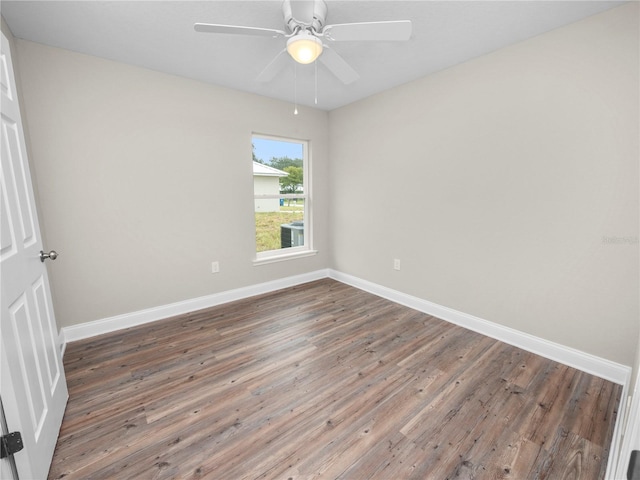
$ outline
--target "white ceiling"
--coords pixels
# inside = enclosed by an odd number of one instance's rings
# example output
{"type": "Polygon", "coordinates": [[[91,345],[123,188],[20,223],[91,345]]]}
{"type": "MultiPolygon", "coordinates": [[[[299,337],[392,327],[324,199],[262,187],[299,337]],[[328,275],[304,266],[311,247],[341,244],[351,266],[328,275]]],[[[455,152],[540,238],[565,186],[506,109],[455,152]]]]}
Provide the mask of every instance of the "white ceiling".
{"type": "MultiPolygon", "coordinates": [[[[285,39],[195,33],[193,23],[200,22],[283,29],[281,0],[246,1],[242,0],[182,1],[25,1],[2,1],[0,7],[2,15],[16,37],[279,99],[294,102],[294,60],[269,83],[260,84],[254,79],[277,53],[284,48],[285,39]]],[[[342,42],[333,44],[333,48],[360,74],[360,80],[344,86],[319,63],[317,67],[317,108],[331,110],[392,87],[435,72],[625,3],[613,1],[530,1],[328,0],[327,24],[406,19],[413,21],[413,35],[409,42],[342,42]]],[[[314,107],[314,65],[297,65],[297,103],[314,107]]]]}

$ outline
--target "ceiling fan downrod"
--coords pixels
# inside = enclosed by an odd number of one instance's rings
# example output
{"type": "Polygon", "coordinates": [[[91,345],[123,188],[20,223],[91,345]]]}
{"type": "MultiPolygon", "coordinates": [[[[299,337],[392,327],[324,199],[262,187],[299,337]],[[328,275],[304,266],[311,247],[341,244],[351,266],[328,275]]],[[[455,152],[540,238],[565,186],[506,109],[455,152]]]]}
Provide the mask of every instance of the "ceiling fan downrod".
{"type": "Polygon", "coordinates": [[[319,35],[325,25],[327,10],[327,6],[324,0],[300,1],[283,0],[283,15],[285,24],[291,33],[295,34],[303,30],[307,30],[313,35],[319,35]]]}

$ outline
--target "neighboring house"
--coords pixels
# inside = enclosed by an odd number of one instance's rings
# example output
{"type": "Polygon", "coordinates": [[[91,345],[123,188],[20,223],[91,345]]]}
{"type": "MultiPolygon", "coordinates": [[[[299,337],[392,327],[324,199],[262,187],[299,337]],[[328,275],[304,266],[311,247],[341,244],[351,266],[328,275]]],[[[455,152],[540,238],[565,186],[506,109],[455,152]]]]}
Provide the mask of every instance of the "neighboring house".
{"type": "MultiPolygon", "coordinates": [[[[278,195],[280,192],[280,177],[288,176],[288,173],[278,169],[253,161],[254,195],[278,195]]],[[[280,201],[277,197],[272,199],[255,199],[255,212],[275,212],[279,211],[280,201]]]]}

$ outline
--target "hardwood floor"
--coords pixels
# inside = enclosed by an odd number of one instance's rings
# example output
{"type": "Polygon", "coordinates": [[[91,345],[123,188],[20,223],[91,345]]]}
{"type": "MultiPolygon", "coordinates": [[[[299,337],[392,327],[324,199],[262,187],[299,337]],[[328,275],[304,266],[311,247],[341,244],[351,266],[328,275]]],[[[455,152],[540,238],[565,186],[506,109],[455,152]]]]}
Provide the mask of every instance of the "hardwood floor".
{"type": "Polygon", "coordinates": [[[621,391],[618,385],[472,332],[329,279],[323,280],[67,345],[65,361],[70,397],[50,472],[52,479],[165,479],[172,478],[247,479],[603,479],[621,391]]]}

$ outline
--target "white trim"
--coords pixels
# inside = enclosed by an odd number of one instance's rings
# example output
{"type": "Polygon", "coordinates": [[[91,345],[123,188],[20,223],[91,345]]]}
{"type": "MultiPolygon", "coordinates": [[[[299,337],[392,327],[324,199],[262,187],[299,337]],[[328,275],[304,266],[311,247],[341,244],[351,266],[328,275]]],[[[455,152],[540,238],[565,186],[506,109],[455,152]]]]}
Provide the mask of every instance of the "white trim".
{"type": "Polygon", "coordinates": [[[175,303],[63,328],[59,334],[61,349],[64,354],[67,342],[79,340],[222,304],[328,277],[397,303],[490,337],[621,385],[623,389],[614,430],[605,478],[611,480],[624,478],[631,449],[640,447],[640,374],[636,383],[636,390],[629,413],[627,398],[632,368],[501,325],[346,274],[330,269],[316,271],[175,303]]]}
{"type": "MultiPolygon", "coordinates": [[[[411,308],[493,338],[624,386],[629,384],[632,368],[495,323],[355,277],[330,269],[324,269],[236,289],[165,305],[62,328],[59,335],[61,347],[64,351],[66,343],[194,311],[328,277],[411,308]]],[[[315,251],[303,253],[313,255],[315,251]]]]}
{"type": "Polygon", "coordinates": [[[625,476],[616,475],[620,468],[620,464],[622,461],[622,455],[620,452],[624,444],[624,438],[625,432],[624,425],[629,421],[628,412],[629,403],[627,402],[630,376],[632,375],[630,370],[626,381],[622,386],[622,391],[614,429],[612,436],[605,476],[605,480],[615,480],[621,478],[625,478],[625,476]]]}
{"type": "Polygon", "coordinates": [[[403,305],[501,341],[605,379],[621,385],[627,384],[631,370],[629,367],[565,346],[452,309],[346,274],[331,269],[328,274],[331,278],[403,305]]]}
{"type": "MultiPolygon", "coordinates": [[[[629,414],[624,423],[625,428],[622,433],[623,437],[620,447],[620,452],[617,463],[616,474],[613,478],[626,478],[626,475],[632,450],[640,449],[640,370],[636,379],[634,394],[628,397],[624,395],[621,400],[621,405],[624,401],[625,406],[630,407],[629,414]]],[[[616,437],[614,431],[614,439],[616,437]]]]}
{"type": "Polygon", "coordinates": [[[254,199],[258,200],[265,199],[301,199],[306,200],[306,196],[303,192],[299,194],[254,194],[254,199]]]}
{"type": "Polygon", "coordinates": [[[226,291],[197,298],[151,308],[63,328],[62,333],[65,342],[71,342],[135,326],[210,307],[301,284],[328,277],[328,270],[318,270],[309,273],[288,277],[246,287],[226,291]]]}
{"type": "MultiPolygon", "coordinates": [[[[253,261],[253,265],[256,266],[279,262],[293,259],[306,257],[315,255],[319,252],[316,250],[311,250],[301,247],[293,252],[290,251],[294,248],[299,248],[297,247],[290,247],[292,248],[281,249],[287,253],[275,254],[268,256],[257,258],[253,261]]],[[[264,251],[259,253],[265,253],[264,251]]]]}

